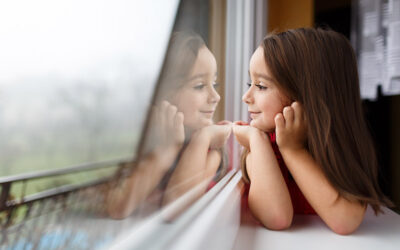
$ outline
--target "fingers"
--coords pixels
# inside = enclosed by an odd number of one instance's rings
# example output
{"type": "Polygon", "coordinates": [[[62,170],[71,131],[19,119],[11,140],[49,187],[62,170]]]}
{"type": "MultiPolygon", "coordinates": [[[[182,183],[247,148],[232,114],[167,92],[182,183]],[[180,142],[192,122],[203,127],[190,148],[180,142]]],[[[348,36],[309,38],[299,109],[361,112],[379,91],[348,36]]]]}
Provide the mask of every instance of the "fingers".
{"type": "Polygon", "coordinates": [[[239,137],[245,134],[248,129],[249,125],[250,127],[249,123],[248,123],[244,121],[234,121],[236,122],[232,123],[232,131],[236,138],[239,140],[238,135],[239,137]]]}
{"type": "Polygon", "coordinates": [[[226,129],[225,134],[226,132],[225,136],[225,140],[227,140],[231,134],[232,132],[232,124],[226,124],[228,125],[224,125],[226,126],[226,129]]]}
{"type": "Polygon", "coordinates": [[[174,127],[178,128],[179,127],[183,126],[184,116],[182,112],[177,112],[174,118],[174,127]]]}
{"type": "Polygon", "coordinates": [[[274,121],[275,119],[276,130],[277,134],[280,130],[284,129],[285,125],[285,120],[283,115],[281,114],[283,113],[279,113],[275,116],[274,121]]]}
{"type": "Polygon", "coordinates": [[[173,128],[179,126],[183,121],[183,113],[179,112],[178,111],[177,107],[171,104],[167,101],[163,101],[158,109],[160,124],[161,125],[166,128],[173,128]]]}
{"type": "MultiPolygon", "coordinates": [[[[301,104],[297,102],[293,102],[290,106],[285,106],[281,114],[283,119],[284,127],[289,128],[290,128],[294,125],[297,126],[303,123],[305,119],[303,110],[301,104]]],[[[277,118],[281,126],[282,129],[282,124],[281,117],[277,115],[275,118],[275,122],[277,126],[277,122],[276,120],[277,118]]]]}
{"type": "Polygon", "coordinates": [[[233,124],[232,129],[232,131],[236,138],[239,140],[238,136],[240,135],[243,130],[242,126],[241,125],[233,124]]]}
{"type": "Polygon", "coordinates": [[[306,125],[305,122],[305,117],[302,106],[299,102],[294,102],[289,106],[284,107],[282,113],[278,113],[274,118],[276,129],[276,133],[279,134],[283,133],[286,131],[296,130],[300,129],[303,130],[306,125]]]}
{"type": "Polygon", "coordinates": [[[237,124],[237,122],[236,122],[232,124],[232,129],[235,134],[241,132],[239,131],[244,131],[248,125],[237,124]]]}
{"type": "Polygon", "coordinates": [[[232,129],[233,133],[236,138],[236,139],[241,145],[246,147],[248,143],[246,141],[247,139],[245,135],[246,128],[247,127],[236,124],[233,124],[232,129]]]}
{"type": "Polygon", "coordinates": [[[294,111],[291,106],[288,106],[284,108],[282,114],[283,112],[284,122],[286,127],[291,127],[293,124],[295,117],[294,111]]]}
{"type": "Polygon", "coordinates": [[[235,131],[237,131],[239,126],[239,124],[238,126],[235,122],[234,124],[233,122],[232,129],[235,134],[235,131]]]}
{"type": "Polygon", "coordinates": [[[159,125],[163,128],[165,128],[168,123],[168,119],[165,114],[167,114],[167,112],[169,104],[167,101],[163,101],[161,104],[159,110],[158,108],[159,114],[159,125]]]}
{"type": "Polygon", "coordinates": [[[184,126],[183,124],[184,120],[184,116],[182,112],[178,112],[177,107],[171,104],[167,101],[162,101],[160,105],[153,108],[155,109],[157,114],[157,119],[155,120],[159,123],[157,124],[160,129],[161,134],[159,138],[161,144],[169,145],[176,144],[181,145],[184,141],[184,126]]]}
{"type": "Polygon", "coordinates": [[[235,120],[234,125],[238,125],[243,126],[249,125],[249,123],[244,121],[236,121],[235,120]]]}
{"type": "Polygon", "coordinates": [[[227,120],[223,120],[216,123],[218,125],[225,125],[233,123],[232,122],[227,120]]]}
{"type": "Polygon", "coordinates": [[[224,121],[219,121],[219,122],[215,124],[219,126],[224,126],[226,138],[228,138],[230,135],[232,131],[232,127],[233,123],[232,122],[227,120],[222,120],[224,121]]]}
{"type": "Polygon", "coordinates": [[[183,123],[184,119],[184,116],[182,112],[177,112],[175,116],[174,122],[174,126],[177,136],[177,138],[176,139],[178,144],[184,143],[185,136],[184,131],[184,127],[183,123]]]}
{"type": "Polygon", "coordinates": [[[304,112],[303,108],[301,104],[297,102],[293,102],[291,105],[292,109],[294,110],[295,118],[296,118],[295,121],[298,124],[304,123],[306,119],[305,118],[304,112]]]}
{"type": "Polygon", "coordinates": [[[220,131],[216,133],[220,133],[222,132],[227,138],[231,134],[233,125],[231,122],[230,122],[223,124],[218,124],[214,126],[218,126],[217,127],[216,131],[220,131]]]}
{"type": "Polygon", "coordinates": [[[177,113],[177,109],[176,106],[170,105],[167,108],[167,114],[168,124],[169,126],[174,127],[175,123],[175,118],[177,113]]]}

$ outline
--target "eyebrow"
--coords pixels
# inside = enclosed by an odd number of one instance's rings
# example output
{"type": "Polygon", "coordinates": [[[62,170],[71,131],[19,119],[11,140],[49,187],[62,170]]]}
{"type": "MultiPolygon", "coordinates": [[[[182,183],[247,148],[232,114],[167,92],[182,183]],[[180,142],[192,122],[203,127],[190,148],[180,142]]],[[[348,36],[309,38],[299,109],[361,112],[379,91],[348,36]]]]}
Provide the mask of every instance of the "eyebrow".
{"type": "MultiPolygon", "coordinates": [[[[208,76],[208,73],[202,73],[195,75],[189,78],[188,77],[188,81],[189,81],[199,78],[203,78],[208,76]]],[[[217,73],[216,72],[214,76],[217,77],[217,73]]]]}
{"type": "MultiPolygon", "coordinates": [[[[269,81],[274,82],[274,79],[271,77],[262,73],[257,72],[256,71],[253,75],[258,78],[264,78],[264,79],[269,81]]],[[[247,71],[249,72],[249,76],[250,74],[251,76],[250,71],[247,71]]]]}

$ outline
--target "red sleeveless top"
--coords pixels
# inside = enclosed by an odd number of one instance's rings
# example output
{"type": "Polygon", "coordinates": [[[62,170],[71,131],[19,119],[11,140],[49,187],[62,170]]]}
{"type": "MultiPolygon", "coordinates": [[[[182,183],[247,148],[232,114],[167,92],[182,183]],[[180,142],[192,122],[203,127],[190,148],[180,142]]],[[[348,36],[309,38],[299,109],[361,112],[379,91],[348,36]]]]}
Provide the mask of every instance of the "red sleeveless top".
{"type": "MultiPolygon", "coordinates": [[[[293,207],[294,214],[317,214],[308,202],[297,185],[295,181],[284,162],[283,158],[279,150],[278,146],[276,142],[276,138],[275,133],[268,133],[271,144],[273,149],[281,171],[288,188],[290,195],[293,207]]],[[[246,202],[247,204],[248,192],[250,186],[246,185],[245,196],[246,202]]]]}
{"type": "Polygon", "coordinates": [[[294,212],[296,214],[317,214],[308,202],[297,185],[294,179],[290,173],[287,167],[279,150],[278,146],[276,142],[276,137],[275,133],[268,133],[271,143],[273,149],[276,157],[278,161],[279,166],[288,188],[290,194],[294,212]]]}

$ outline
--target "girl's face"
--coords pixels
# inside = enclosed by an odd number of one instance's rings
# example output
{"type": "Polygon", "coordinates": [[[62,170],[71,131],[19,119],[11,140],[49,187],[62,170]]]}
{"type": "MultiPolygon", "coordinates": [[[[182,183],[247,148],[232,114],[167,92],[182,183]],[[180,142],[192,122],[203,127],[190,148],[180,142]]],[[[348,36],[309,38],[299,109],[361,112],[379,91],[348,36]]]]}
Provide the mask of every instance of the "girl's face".
{"type": "Polygon", "coordinates": [[[216,91],[217,66],[215,58],[208,48],[204,46],[199,50],[198,55],[191,72],[183,87],[178,90],[171,99],[171,103],[176,106],[177,106],[178,110],[184,114],[184,126],[191,130],[195,130],[213,124],[212,118],[214,114],[217,105],[220,99],[219,95],[216,91]]]}
{"type": "Polygon", "coordinates": [[[268,68],[264,59],[263,48],[259,47],[251,57],[249,73],[252,81],[247,92],[243,95],[242,99],[248,106],[248,110],[252,119],[250,125],[266,132],[273,132],[275,129],[275,123],[274,119],[277,114],[282,112],[284,107],[290,105],[290,100],[278,89],[268,68]]]}

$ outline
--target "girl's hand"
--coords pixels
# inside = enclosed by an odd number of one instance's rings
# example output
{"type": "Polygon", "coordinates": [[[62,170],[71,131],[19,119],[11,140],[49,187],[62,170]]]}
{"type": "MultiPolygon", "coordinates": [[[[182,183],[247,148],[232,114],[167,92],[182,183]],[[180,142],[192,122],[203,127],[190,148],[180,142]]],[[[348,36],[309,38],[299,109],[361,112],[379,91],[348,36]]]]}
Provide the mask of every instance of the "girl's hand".
{"type": "Polygon", "coordinates": [[[280,113],[275,116],[276,134],[276,141],[279,148],[281,152],[287,150],[300,150],[305,148],[306,142],[307,125],[303,109],[300,103],[294,101],[291,105],[284,108],[282,113],[280,113]]]}
{"type": "Polygon", "coordinates": [[[233,128],[233,132],[238,142],[244,147],[250,150],[250,142],[253,138],[260,137],[265,139],[266,138],[266,134],[260,130],[254,127],[250,126],[247,122],[242,121],[238,121],[234,123],[233,128]]]}
{"type": "Polygon", "coordinates": [[[225,121],[221,121],[216,124],[204,127],[198,131],[196,136],[207,138],[209,142],[209,148],[214,149],[218,149],[224,146],[231,133],[232,129],[232,122],[224,120],[225,121]]]}

